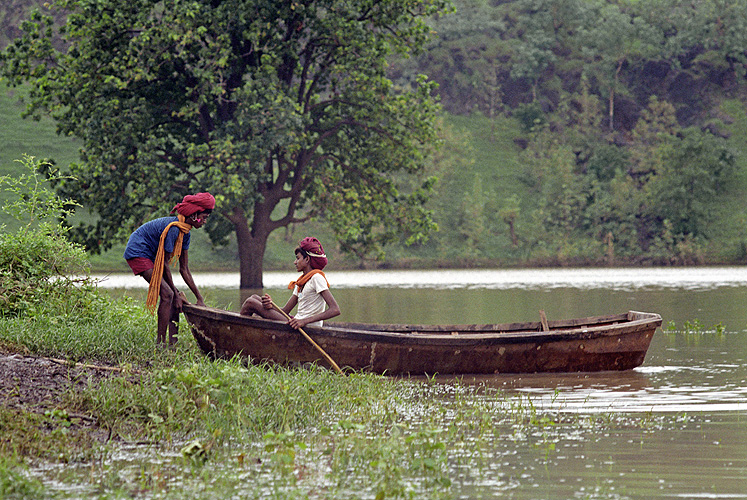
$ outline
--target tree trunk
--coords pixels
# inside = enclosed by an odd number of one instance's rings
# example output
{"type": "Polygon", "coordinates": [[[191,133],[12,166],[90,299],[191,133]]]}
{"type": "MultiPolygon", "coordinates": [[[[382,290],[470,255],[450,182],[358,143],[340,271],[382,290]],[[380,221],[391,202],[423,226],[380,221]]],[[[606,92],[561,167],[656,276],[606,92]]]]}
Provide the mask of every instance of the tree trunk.
{"type": "Polygon", "coordinates": [[[609,94],[609,128],[611,132],[614,131],[614,108],[615,88],[617,87],[619,76],[625,59],[620,59],[618,63],[612,85],[609,94]]]}
{"type": "Polygon", "coordinates": [[[239,210],[235,210],[231,218],[234,225],[237,238],[237,242],[240,265],[240,289],[254,289],[259,290],[263,288],[263,259],[269,234],[263,227],[258,230],[250,231],[246,217],[239,210]]]}
{"type": "Polygon", "coordinates": [[[607,246],[607,265],[613,265],[615,261],[614,242],[614,238],[613,234],[610,230],[606,235],[604,239],[607,246]]]}

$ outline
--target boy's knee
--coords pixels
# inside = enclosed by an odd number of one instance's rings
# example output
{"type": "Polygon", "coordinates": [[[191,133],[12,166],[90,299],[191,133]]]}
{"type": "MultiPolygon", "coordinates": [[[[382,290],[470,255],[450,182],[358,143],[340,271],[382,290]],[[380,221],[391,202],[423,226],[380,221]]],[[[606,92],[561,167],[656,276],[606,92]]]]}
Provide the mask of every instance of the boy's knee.
{"type": "Polygon", "coordinates": [[[243,303],[240,309],[240,313],[243,314],[250,314],[252,309],[251,301],[251,297],[248,297],[243,303]]]}
{"type": "Polygon", "coordinates": [[[160,292],[160,296],[162,301],[171,303],[174,301],[175,295],[171,289],[167,286],[166,287],[162,286],[160,292]]]}
{"type": "Polygon", "coordinates": [[[252,295],[245,300],[240,310],[240,313],[248,315],[258,310],[258,305],[261,305],[261,301],[257,295],[252,295]]]}

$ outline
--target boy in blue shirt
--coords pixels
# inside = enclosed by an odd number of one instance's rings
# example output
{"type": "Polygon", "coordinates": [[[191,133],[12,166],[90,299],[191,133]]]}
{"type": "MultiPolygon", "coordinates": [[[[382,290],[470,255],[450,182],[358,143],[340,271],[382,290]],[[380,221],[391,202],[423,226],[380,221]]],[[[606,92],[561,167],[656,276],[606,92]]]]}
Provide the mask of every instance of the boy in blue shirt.
{"type": "Polygon", "coordinates": [[[193,280],[188,263],[188,250],[190,242],[190,229],[203,227],[216,204],[214,197],[208,193],[196,193],[198,194],[185,196],[182,202],[176,205],[172,210],[177,212],[177,216],[162,217],[145,223],[131,234],[124,253],[124,257],[135,275],[142,276],[149,284],[148,298],[146,304],[150,310],[154,312],[159,296],[157,331],[157,342],[165,344],[167,330],[169,334],[168,344],[172,345],[176,342],[178,330],[178,315],[186,298],[183,292],[179,292],[174,285],[168,262],[173,258],[179,260],[179,270],[184,281],[196,297],[197,305],[205,305],[204,300],[193,280]]]}

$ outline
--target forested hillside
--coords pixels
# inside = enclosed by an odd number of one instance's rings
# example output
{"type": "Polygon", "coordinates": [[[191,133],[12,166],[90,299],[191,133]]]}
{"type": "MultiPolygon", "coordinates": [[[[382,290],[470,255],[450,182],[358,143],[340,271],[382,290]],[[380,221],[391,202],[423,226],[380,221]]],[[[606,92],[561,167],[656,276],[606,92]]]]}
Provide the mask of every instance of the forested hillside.
{"type": "MultiPolygon", "coordinates": [[[[443,146],[434,159],[431,173],[441,178],[430,205],[441,230],[418,247],[388,249],[389,262],[473,265],[558,264],[653,264],[742,263],[747,256],[747,237],[743,236],[747,203],[747,120],[745,116],[747,59],[747,1],[607,0],[455,0],[456,12],[431,22],[438,36],[423,54],[408,60],[392,61],[390,78],[398,85],[408,86],[419,72],[437,82],[444,113],[443,146]]],[[[25,5],[42,1],[14,0],[3,5],[3,33],[12,36],[25,5]]]]}
{"type": "MultiPolygon", "coordinates": [[[[523,130],[513,139],[521,150],[516,174],[524,188],[515,196],[493,201],[464,220],[474,226],[492,227],[495,235],[502,220],[512,242],[503,253],[551,263],[610,262],[681,264],[744,260],[744,160],[745,75],[747,66],[747,2],[654,0],[599,1],[579,0],[520,0],[483,2],[457,1],[457,14],[433,21],[439,36],[423,56],[397,65],[394,75],[406,81],[416,72],[424,72],[439,83],[444,110],[456,115],[483,115],[494,129],[506,117],[517,119],[523,130]]],[[[503,238],[483,241],[485,251],[503,238]]]]}

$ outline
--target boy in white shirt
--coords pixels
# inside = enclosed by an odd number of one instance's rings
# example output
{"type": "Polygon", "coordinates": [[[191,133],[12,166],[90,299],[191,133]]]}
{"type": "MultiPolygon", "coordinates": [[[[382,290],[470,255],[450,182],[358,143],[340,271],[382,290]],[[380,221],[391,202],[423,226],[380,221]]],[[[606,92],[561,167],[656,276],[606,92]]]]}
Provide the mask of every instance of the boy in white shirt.
{"type": "MultiPolygon", "coordinates": [[[[295,265],[297,270],[303,274],[299,279],[290,283],[288,288],[293,290],[293,294],[282,308],[289,316],[294,307],[298,306],[296,315],[292,317],[288,322],[292,327],[298,329],[307,326],[323,326],[323,320],[340,315],[340,309],[335,299],[329,290],[329,285],[322,270],[327,265],[327,259],[322,246],[318,239],[306,236],[295,250],[295,265]]],[[[272,308],[272,299],[268,293],[262,296],[253,295],[245,300],[239,312],[243,315],[256,314],[268,319],[281,320],[286,320],[285,316],[272,308]]]]}

